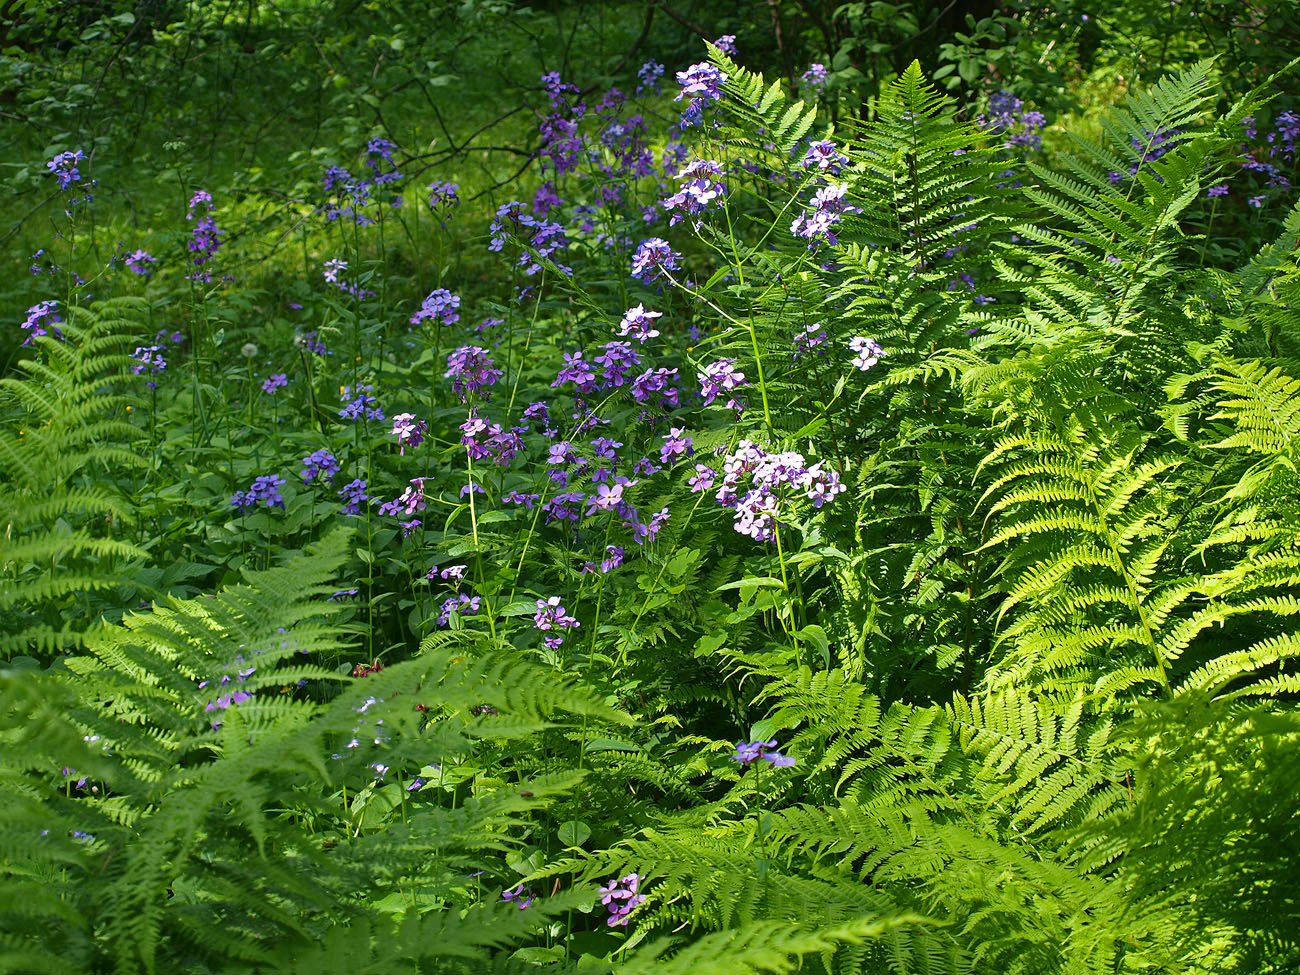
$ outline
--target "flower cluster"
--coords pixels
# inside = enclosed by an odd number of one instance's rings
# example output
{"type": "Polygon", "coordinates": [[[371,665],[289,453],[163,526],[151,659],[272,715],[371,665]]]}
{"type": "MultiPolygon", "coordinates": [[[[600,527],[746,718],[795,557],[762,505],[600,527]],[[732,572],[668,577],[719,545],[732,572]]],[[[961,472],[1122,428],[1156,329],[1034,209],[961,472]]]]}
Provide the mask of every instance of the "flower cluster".
{"type": "Polygon", "coordinates": [[[736,36],[732,34],[725,34],[713,41],[713,45],[723,54],[730,58],[735,59],[739,57],[738,49],[736,45],[736,36]]]}
{"type": "Polygon", "coordinates": [[[429,193],[427,200],[430,207],[435,209],[440,206],[445,206],[449,207],[458,205],[460,201],[458,195],[459,184],[440,181],[436,181],[428,185],[427,189],[429,193]]]}
{"type": "Polygon", "coordinates": [[[534,893],[531,887],[525,889],[522,883],[513,888],[505,891],[501,895],[501,901],[512,902],[522,911],[531,906],[535,897],[534,893]]]}
{"type": "Polygon", "coordinates": [[[393,417],[392,434],[397,437],[397,441],[399,445],[399,455],[404,455],[404,451],[407,446],[414,448],[419,446],[423,442],[427,427],[425,421],[419,419],[410,413],[402,413],[393,417]]]}
{"type": "MultiPolygon", "coordinates": [[[[131,356],[135,361],[131,367],[132,374],[139,375],[147,371],[151,376],[166,370],[167,363],[162,353],[163,347],[156,345],[146,347],[137,347],[131,356]]],[[[156,389],[156,382],[151,379],[146,382],[149,389],[156,389]]]]}
{"type": "MultiPolygon", "coordinates": [[[[209,212],[200,216],[191,233],[191,237],[187,244],[188,249],[193,255],[193,264],[200,268],[213,258],[222,245],[221,232],[210,213],[214,206],[211,195],[207,191],[199,190],[190,199],[187,212],[187,221],[194,219],[197,208],[201,205],[205,206],[209,212]]],[[[204,281],[210,280],[210,274],[206,272],[196,272],[192,279],[204,281]]]]}
{"type": "Polygon", "coordinates": [[[243,492],[236,492],[231,499],[231,505],[239,509],[254,507],[260,502],[269,508],[274,507],[284,508],[283,498],[280,493],[280,489],[285,483],[284,479],[274,475],[264,475],[256,478],[248,490],[243,492]]]}
{"type": "Polygon", "coordinates": [[[841,221],[843,214],[860,212],[859,208],[849,205],[845,198],[849,188],[847,183],[826,185],[816,190],[807,211],[796,218],[790,227],[792,235],[809,240],[809,249],[815,248],[822,240],[836,247],[839,242],[833,228],[841,221]]]}
{"type": "Polygon", "coordinates": [[[288,385],[288,379],[285,373],[272,374],[272,375],[262,383],[262,389],[264,393],[273,394],[278,389],[288,385]]]}
{"type": "Polygon", "coordinates": [[[56,338],[62,340],[62,332],[54,325],[63,321],[57,310],[57,301],[41,301],[28,309],[26,318],[20,327],[29,333],[22,344],[26,346],[30,345],[33,339],[41,336],[52,335],[56,338]]]}
{"type": "Polygon", "coordinates": [[[415,326],[426,320],[436,323],[441,322],[451,325],[459,321],[459,308],[461,301],[460,297],[441,287],[431,292],[423,301],[420,309],[410,317],[409,323],[415,326]]]}
{"type": "Polygon", "coordinates": [[[686,71],[676,72],[676,78],[682,89],[673,101],[679,101],[683,98],[689,96],[688,112],[696,112],[718,100],[721,95],[721,87],[728,79],[728,75],[707,62],[702,62],[691,66],[686,71]]]}
{"type": "Polygon", "coordinates": [[[822,322],[811,322],[799,329],[796,333],[793,341],[794,349],[794,358],[797,359],[827,342],[827,334],[822,322]]]}
{"type": "Polygon", "coordinates": [[[647,311],[641,303],[626,311],[621,321],[618,336],[635,338],[643,345],[648,339],[657,337],[661,334],[654,326],[654,319],[662,317],[662,312],[647,311]]]}
{"type": "Polygon", "coordinates": [[[1007,147],[1039,150],[1042,146],[1041,132],[1046,122],[1045,116],[1036,110],[1023,111],[1023,101],[1005,90],[989,95],[987,112],[976,117],[976,124],[992,134],[1005,135],[1007,147]]]}
{"type": "Polygon", "coordinates": [[[500,251],[511,236],[521,237],[525,229],[529,231],[528,250],[520,254],[518,263],[530,277],[543,269],[540,260],[552,261],[565,274],[572,275],[572,269],[557,262],[555,254],[570,247],[563,225],[539,219],[525,212],[525,204],[513,200],[499,207],[489,227],[490,238],[489,251],[500,251]]]}
{"type": "Polygon", "coordinates": [[[722,359],[708,364],[703,371],[698,373],[704,405],[708,406],[721,396],[727,396],[726,406],[739,412],[744,409],[744,401],[739,401],[730,395],[732,391],[746,384],[744,373],[734,368],[736,360],[722,359]]]}
{"type": "Polygon", "coordinates": [[[800,164],[803,169],[808,170],[816,169],[821,172],[828,172],[832,175],[839,175],[849,163],[848,158],[841,153],[833,141],[829,140],[822,140],[812,142],[800,164]]]}
{"type": "Polygon", "coordinates": [[[807,87],[814,89],[821,89],[826,85],[828,78],[828,72],[826,66],[820,63],[812,63],[808,69],[800,78],[807,87]]]}
{"type": "Polygon", "coordinates": [[[610,880],[608,884],[599,889],[602,905],[606,906],[609,912],[606,922],[609,926],[626,926],[631,912],[645,901],[645,897],[638,892],[641,877],[636,873],[631,873],[616,880],[610,880]]]}
{"type": "Polygon", "coordinates": [[[648,284],[657,278],[662,271],[673,270],[678,267],[677,261],[680,255],[673,251],[667,242],[660,238],[650,238],[639,245],[633,257],[631,268],[631,275],[648,284]]]}
{"type": "Polygon", "coordinates": [[[662,79],[665,69],[663,64],[653,60],[648,60],[639,68],[637,73],[638,85],[636,91],[638,95],[647,92],[659,94],[662,88],[662,79]]]}
{"type": "Polygon", "coordinates": [[[341,278],[341,274],[348,270],[348,262],[340,258],[335,258],[325,262],[323,266],[323,276],[325,281],[344,293],[360,299],[368,297],[374,297],[374,293],[363,288],[358,284],[353,283],[341,278]]]}
{"type": "Polygon", "coordinates": [[[774,767],[792,767],[795,763],[795,759],[781,754],[777,749],[777,744],[775,740],[761,741],[737,742],[735,754],[731,756],[732,760],[746,767],[758,760],[767,761],[774,767]]]}
{"type": "MultiPolygon", "coordinates": [[[[824,471],[820,462],[807,467],[803,455],[796,452],[769,453],[751,441],[742,439],[724,461],[721,484],[715,495],[717,504],[734,510],[734,530],[759,541],[775,541],[778,524],[777,515],[781,500],[793,493],[801,494],[818,508],[845,490],[837,473],[824,471]]],[[[697,465],[695,473],[688,482],[693,493],[712,489],[716,481],[714,472],[704,465],[697,465]]]]}
{"type": "MultiPolygon", "coordinates": [[[[223,689],[232,682],[242,683],[256,672],[256,667],[244,666],[245,660],[242,654],[236,656],[234,663],[222,668],[226,672],[216,679],[217,689],[223,689]],[[229,671],[234,668],[233,676],[229,671]]],[[[215,698],[207,700],[203,708],[204,714],[211,714],[248,701],[254,697],[251,693],[236,689],[232,691],[218,694],[215,698]]],[[[210,680],[201,680],[197,685],[199,689],[204,689],[214,682],[210,680]]],[[[222,721],[212,721],[211,728],[219,728],[222,721]]]]}
{"type": "MultiPolygon", "coordinates": [[[[309,483],[316,479],[334,481],[341,468],[339,462],[329,450],[322,448],[303,458],[302,462],[304,466],[301,472],[301,476],[305,482],[309,483]]],[[[352,482],[361,483],[364,490],[364,482],[352,482]]]]}
{"type": "Polygon", "coordinates": [[[852,364],[862,371],[866,371],[873,367],[884,353],[882,347],[872,339],[864,336],[855,336],[849,340],[849,347],[855,354],[852,364]]]}
{"type": "Polygon", "coordinates": [[[45,163],[47,168],[57,179],[59,189],[67,189],[80,180],[81,176],[78,166],[87,158],[82,150],[78,149],[60,153],[45,163]]]}
{"type": "Polygon", "coordinates": [[[353,421],[362,419],[380,421],[384,420],[385,416],[382,410],[378,405],[377,399],[368,394],[374,390],[371,384],[357,387],[355,398],[348,399],[352,392],[350,387],[344,386],[341,391],[343,400],[349,400],[337,414],[340,418],[353,421]]]}
{"type": "Polygon", "coordinates": [[[147,277],[152,275],[157,264],[157,259],[142,249],[137,249],[124,259],[127,268],[133,273],[147,277]]]}
{"type": "Polygon", "coordinates": [[[476,346],[464,346],[457,349],[448,356],[447,367],[444,377],[452,380],[453,389],[464,401],[470,393],[477,392],[495,384],[505,373],[501,370],[496,368],[486,349],[476,346]]]}
{"type": "Polygon", "coordinates": [[[442,626],[448,625],[452,613],[462,616],[477,615],[481,608],[481,597],[476,595],[472,597],[464,593],[458,593],[444,602],[441,608],[440,613],[436,620],[437,625],[442,626]]]}
{"type": "Polygon", "coordinates": [[[694,453],[692,437],[686,436],[684,428],[672,427],[669,433],[661,437],[667,442],[660,447],[660,455],[662,463],[670,466],[676,463],[678,458],[684,459],[694,453]]]}
{"type": "Polygon", "coordinates": [[[367,493],[367,481],[360,479],[354,479],[337,492],[344,501],[342,512],[346,516],[360,515],[362,504],[369,501],[370,497],[367,493]]]}
{"type": "Polygon", "coordinates": [[[576,618],[567,614],[559,596],[552,596],[546,599],[537,599],[534,621],[535,628],[551,634],[543,639],[547,649],[555,649],[562,645],[564,637],[555,630],[576,628],[581,625],[576,618]]]}
{"type": "Polygon", "coordinates": [[[426,506],[426,498],[424,485],[425,479],[421,477],[411,479],[408,486],[398,498],[380,505],[379,512],[381,516],[397,515],[399,512],[408,516],[418,511],[423,511],[426,506]]]}
{"type": "Polygon", "coordinates": [[[668,224],[675,225],[685,215],[697,217],[727,193],[727,185],[714,178],[726,175],[720,164],[707,160],[695,160],[682,169],[677,175],[677,179],[684,180],[676,193],[660,201],[663,210],[673,212],[668,224]]]}
{"type": "MultiPolygon", "coordinates": [[[[322,210],[330,222],[341,218],[349,220],[359,226],[372,226],[375,221],[363,212],[375,202],[374,191],[395,183],[403,177],[393,161],[394,144],[387,140],[376,138],[367,143],[365,162],[370,171],[370,178],[355,176],[347,169],[336,165],[329,166],[322,179],[322,188],[328,199],[322,210]]],[[[390,204],[395,208],[401,207],[401,196],[393,192],[389,197],[390,204]]]]}

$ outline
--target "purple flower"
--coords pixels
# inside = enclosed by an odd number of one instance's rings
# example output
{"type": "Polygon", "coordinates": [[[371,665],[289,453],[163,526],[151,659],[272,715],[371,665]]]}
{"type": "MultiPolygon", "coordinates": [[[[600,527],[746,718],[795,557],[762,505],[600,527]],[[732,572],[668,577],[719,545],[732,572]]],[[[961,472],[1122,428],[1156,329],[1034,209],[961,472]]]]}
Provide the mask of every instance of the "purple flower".
{"type": "Polygon", "coordinates": [[[427,319],[436,323],[440,321],[450,325],[460,320],[458,310],[461,301],[460,297],[443,288],[439,288],[430,293],[424,300],[420,309],[409,320],[410,324],[416,325],[427,319]]]}
{"type": "Polygon", "coordinates": [[[63,321],[57,310],[57,301],[52,300],[40,302],[27,310],[27,316],[20,327],[29,333],[23,343],[24,347],[30,345],[33,339],[41,336],[52,335],[60,341],[63,337],[61,331],[54,325],[63,321]]]}
{"type": "Polygon", "coordinates": [[[476,346],[462,346],[448,356],[447,367],[443,377],[453,379],[453,389],[464,401],[470,393],[476,392],[494,384],[504,376],[504,371],[496,369],[486,349],[476,346]]]}
{"type": "MultiPolygon", "coordinates": [[[[701,392],[706,406],[712,404],[719,396],[728,394],[733,390],[746,384],[744,373],[734,369],[735,360],[717,360],[706,366],[703,372],[697,373],[701,384],[701,392]]],[[[730,408],[737,409],[742,408],[734,398],[728,398],[726,405],[730,408]]]]}
{"type": "Polygon", "coordinates": [[[515,887],[502,893],[501,900],[509,902],[515,902],[518,909],[522,911],[532,904],[535,896],[530,886],[526,891],[521,883],[515,887]]]}
{"type": "Polygon", "coordinates": [[[987,113],[975,117],[976,124],[992,134],[1006,134],[1006,147],[1025,148],[1035,150],[1041,149],[1042,141],[1041,132],[1046,122],[1045,115],[1036,111],[1023,111],[1023,102],[1006,91],[998,91],[989,96],[987,113]]]}
{"type": "Polygon", "coordinates": [[[283,498],[280,493],[280,489],[286,481],[276,475],[264,475],[256,478],[246,492],[236,492],[231,499],[231,505],[239,509],[254,507],[260,502],[269,508],[274,507],[284,508],[283,498]]]}
{"type": "Polygon", "coordinates": [[[66,189],[82,178],[77,166],[87,158],[81,149],[61,152],[46,163],[47,168],[58,180],[58,189],[66,189]]]}
{"type": "Polygon", "coordinates": [[[713,469],[703,464],[696,464],[694,474],[687,480],[691,493],[698,493],[712,489],[715,483],[716,473],[713,469]]]}
{"type": "Polygon", "coordinates": [[[314,330],[295,337],[295,344],[299,347],[314,354],[324,356],[329,354],[329,350],[319,339],[317,331],[314,330]]]}
{"type": "Polygon", "coordinates": [[[803,169],[815,169],[837,175],[849,164],[848,158],[839,152],[833,141],[827,140],[811,142],[807,152],[800,164],[803,169]]]}
{"type": "MultiPolygon", "coordinates": [[[[717,503],[735,510],[735,530],[759,541],[773,541],[776,537],[778,507],[781,497],[799,491],[818,507],[844,490],[836,473],[822,471],[820,463],[806,468],[803,455],[793,452],[770,454],[749,440],[741,440],[724,462],[722,483],[715,496],[717,503]]],[[[712,479],[712,472],[698,464],[697,477],[701,486],[712,479]]]]}
{"type": "Polygon", "coordinates": [[[471,597],[464,593],[460,593],[445,601],[441,608],[440,614],[436,621],[439,626],[448,626],[452,612],[462,616],[476,615],[480,611],[481,605],[481,597],[477,596],[471,597]]]}
{"type": "Polygon", "coordinates": [[[451,207],[459,204],[458,190],[460,186],[455,183],[436,181],[427,186],[429,192],[428,203],[431,208],[436,208],[441,205],[451,207]]]}
{"type": "Polygon", "coordinates": [[[399,523],[404,538],[409,537],[422,525],[421,519],[413,519],[409,521],[399,523]]]}
{"type": "Polygon", "coordinates": [[[643,404],[649,403],[655,394],[659,394],[659,405],[668,408],[676,408],[678,404],[679,392],[676,387],[669,386],[667,381],[678,374],[678,369],[659,368],[654,370],[647,370],[633,380],[632,387],[633,396],[636,401],[643,404]]]}
{"type": "Polygon", "coordinates": [[[194,266],[203,266],[215,255],[222,245],[220,237],[221,232],[210,215],[204,215],[195,225],[187,245],[188,249],[194,254],[193,260],[194,266]]]}
{"type": "Polygon", "coordinates": [[[404,455],[405,446],[418,447],[423,441],[427,428],[424,421],[416,418],[414,414],[402,413],[393,417],[392,434],[396,436],[399,444],[399,455],[404,455]]]}
{"type": "Polygon", "coordinates": [[[187,221],[194,219],[196,209],[201,205],[205,206],[209,212],[214,208],[213,198],[210,193],[204,190],[198,190],[193,195],[188,203],[187,216],[187,221]]]}
{"type": "Polygon", "coordinates": [[[663,313],[645,310],[642,304],[638,305],[626,311],[620,323],[620,329],[617,334],[621,337],[634,337],[643,345],[648,339],[658,337],[661,333],[654,327],[654,319],[661,317],[663,313]]]}
{"type": "Polygon", "coordinates": [[[684,428],[674,427],[663,438],[666,442],[660,449],[661,461],[666,465],[675,463],[674,458],[690,456],[693,452],[693,439],[684,435],[684,428]]]}
{"type": "Polygon", "coordinates": [[[451,565],[439,570],[438,577],[445,581],[454,581],[458,586],[463,580],[468,566],[464,564],[451,565]]]}
{"type": "Polygon", "coordinates": [[[534,215],[543,219],[547,217],[551,209],[559,207],[563,201],[558,195],[552,182],[547,181],[542,183],[534,197],[532,207],[534,215]]]}
{"type": "Polygon", "coordinates": [[[808,324],[794,335],[794,358],[798,359],[802,355],[825,343],[827,339],[827,334],[820,321],[808,324]]]}
{"type": "Polygon", "coordinates": [[[640,878],[638,874],[632,873],[618,879],[610,881],[599,889],[602,905],[606,906],[609,912],[606,922],[609,926],[626,926],[631,912],[645,902],[646,898],[638,892],[640,878]]]}
{"type": "Polygon", "coordinates": [[[601,573],[607,573],[619,567],[624,563],[625,551],[621,546],[613,545],[606,546],[606,558],[602,560],[600,567],[601,573]]]}
{"type": "Polygon", "coordinates": [[[137,249],[125,258],[127,268],[136,275],[151,276],[158,260],[142,249],[137,249]]]}
{"type": "Polygon", "coordinates": [[[727,191],[726,184],[714,178],[725,174],[720,164],[706,160],[696,160],[681,170],[676,177],[684,181],[679,188],[678,192],[660,201],[660,206],[666,211],[672,212],[670,226],[675,225],[684,214],[696,217],[725,195],[727,191]]]}
{"type": "Polygon", "coordinates": [[[862,336],[855,336],[849,340],[849,348],[856,354],[852,364],[862,371],[866,371],[873,367],[884,353],[883,348],[872,339],[862,336]]]}
{"type": "MultiPolygon", "coordinates": [[[[368,393],[374,389],[368,384],[357,388],[357,396],[348,402],[337,414],[340,418],[354,421],[362,419],[380,421],[385,419],[384,413],[378,405],[377,399],[368,393]]],[[[344,400],[351,394],[351,388],[344,386],[342,392],[344,400]]]]}
{"type": "MultiPolygon", "coordinates": [[[[132,373],[138,375],[147,370],[150,375],[159,373],[166,369],[167,363],[162,354],[163,350],[159,345],[145,347],[137,347],[131,357],[136,360],[131,369],[132,373]]],[[[149,389],[156,389],[156,384],[152,379],[147,382],[149,389]]]]}
{"type": "Polygon", "coordinates": [[[424,478],[413,478],[402,495],[392,501],[383,503],[378,510],[381,516],[395,515],[400,512],[408,516],[418,511],[423,511],[426,506],[426,499],[424,489],[424,478]]]}
{"type": "Polygon", "coordinates": [[[673,251],[666,241],[660,238],[650,238],[639,245],[633,257],[630,274],[646,283],[650,283],[663,271],[677,269],[678,254],[673,251]]]}
{"type": "Polygon", "coordinates": [[[341,258],[335,258],[325,262],[323,266],[323,277],[326,282],[332,284],[338,284],[340,273],[347,270],[349,264],[341,258]]]}
{"type": "Polygon", "coordinates": [[[661,89],[661,81],[665,68],[663,64],[653,60],[648,60],[638,70],[637,76],[638,80],[637,94],[653,89],[653,94],[658,94],[661,89]]]}
{"type": "Polygon", "coordinates": [[[814,248],[820,241],[826,241],[832,246],[838,245],[838,239],[832,228],[839,223],[843,214],[861,212],[858,208],[848,205],[845,199],[849,186],[845,183],[824,186],[816,190],[808,210],[795,219],[791,226],[791,234],[810,240],[809,249],[814,248]]]}
{"type": "Polygon", "coordinates": [[[595,374],[591,367],[583,358],[583,353],[563,353],[564,364],[559,371],[556,380],[551,384],[553,388],[568,382],[575,383],[579,392],[584,391],[594,383],[595,374]]]}
{"type": "Polygon", "coordinates": [[[1210,187],[1207,191],[1207,197],[1219,197],[1227,195],[1229,191],[1229,187],[1226,183],[1210,187]]]}
{"type": "Polygon", "coordinates": [[[343,514],[350,516],[360,514],[362,503],[371,500],[367,492],[367,484],[365,480],[356,479],[343,487],[337,494],[345,500],[342,510],[343,514]]]}
{"type": "Polygon", "coordinates": [[[768,741],[737,742],[735,754],[731,756],[732,760],[744,766],[748,766],[757,760],[765,760],[775,767],[789,767],[795,765],[795,760],[791,757],[783,756],[776,749],[778,743],[774,740],[768,741]]]}
{"type": "MultiPolygon", "coordinates": [[[[534,619],[535,628],[542,631],[576,628],[580,626],[579,620],[567,614],[559,596],[552,596],[546,599],[537,599],[536,604],[537,608],[534,619]]],[[[564,639],[558,634],[551,635],[558,638],[556,646],[564,639]]]]}
{"type": "Polygon", "coordinates": [[[720,36],[712,43],[723,54],[733,59],[738,58],[738,51],[735,42],[737,36],[730,34],[720,36]]]}
{"type": "Polygon", "coordinates": [[[714,102],[721,96],[721,85],[728,80],[728,75],[707,62],[702,62],[691,66],[685,71],[676,73],[676,78],[682,89],[673,101],[680,101],[683,97],[692,96],[688,108],[698,110],[714,102]]]}
{"type": "Polygon", "coordinates": [[[630,343],[612,341],[603,345],[603,353],[595,359],[596,363],[602,366],[601,388],[616,388],[625,384],[625,378],[628,372],[641,364],[641,355],[631,347],[630,343]]]}
{"type": "Polygon", "coordinates": [[[262,383],[262,389],[264,393],[274,394],[275,390],[288,385],[287,375],[283,373],[273,375],[262,383]]]}
{"type": "MultiPolygon", "coordinates": [[[[333,482],[340,469],[340,465],[332,453],[326,449],[320,449],[305,457],[302,462],[304,467],[300,474],[304,481],[309,483],[317,478],[333,482]]],[[[364,491],[364,482],[353,482],[353,484],[361,483],[364,491]]]]}
{"type": "Polygon", "coordinates": [[[523,504],[526,508],[531,509],[534,503],[540,499],[540,494],[521,493],[516,490],[512,490],[502,497],[503,503],[516,504],[523,504]]]}
{"type": "Polygon", "coordinates": [[[826,66],[820,63],[812,63],[807,71],[801,76],[801,80],[807,85],[814,88],[821,88],[827,83],[828,73],[826,66]]]}

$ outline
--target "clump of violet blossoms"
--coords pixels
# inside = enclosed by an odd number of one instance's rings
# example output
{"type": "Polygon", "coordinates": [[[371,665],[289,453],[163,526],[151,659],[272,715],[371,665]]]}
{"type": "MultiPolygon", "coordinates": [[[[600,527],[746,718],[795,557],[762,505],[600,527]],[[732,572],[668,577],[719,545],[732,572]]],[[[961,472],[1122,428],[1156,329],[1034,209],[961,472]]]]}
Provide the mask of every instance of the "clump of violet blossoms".
{"type": "Polygon", "coordinates": [[[606,906],[609,912],[606,922],[609,926],[626,926],[631,912],[647,900],[638,892],[640,879],[638,873],[631,873],[616,880],[610,880],[608,884],[599,889],[602,905],[606,906]]]}
{"type": "Polygon", "coordinates": [[[236,492],[231,499],[232,506],[243,509],[254,507],[260,502],[269,508],[274,507],[284,508],[283,498],[280,493],[280,489],[285,483],[284,479],[274,475],[258,476],[246,492],[236,492]]]}
{"type": "Polygon", "coordinates": [[[495,384],[505,373],[501,370],[496,368],[486,349],[476,346],[464,346],[457,349],[448,356],[447,367],[444,377],[453,380],[453,389],[464,401],[470,394],[495,384]]]}
{"type": "MultiPolygon", "coordinates": [[[[563,629],[577,628],[581,625],[577,619],[567,614],[559,596],[552,596],[546,599],[540,599],[536,601],[537,608],[534,619],[534,627],[545,632],[563,629]]],[[[544,644],[549,649],[555,649],[562,645],[564,638],[560,633],[552,633],[544,638],[544,644]]]]}
{"type": "Polygon", "coordinates": [[[773,767],[791,767],[796,763],[793,757],[785,756],[776,750],[777,744],[776,740],[763,741],[759,740],[751,742],[737,742],[735,754],[730,759],[746,767],[756,761],[761,760],[769,762],[773,767]]]}
{"type": "Polygon", "coordinates": [[[423,441],[427,428],[425,421],[418,419],[412,413],[402,413],[393,417],[393,423],[392,434],[397,437],[397,441],[399,445],[399,455],[404,455],[404,451],[407,446],[414,448],[419,446],[423,441]]]}
{"type": "Polygon", "coordinates": [[[654,319],[662,317],[662,312],[647,311],[641,303],[626,311],[620,323],[619,337],[634,337],[643,345],[648,339],[657,337],[661,334],[654,326],[654,319]]]}
{"type": "Polygon", "coordinates": [[[57,310],[57,301],[50,300],[38,303],[27,310],[27,317],[21,325],[22,329],[28,332],[28,336],[22,343],[24,347],[29,346],[34,338],[51,335],[62,341],[62,332],[54,325],[63,321],[57,310]]]}
{"type": "Polygon", "coordinates": [[[882,347],[872,339],[864,336],[855,336],[849,340],[849,347],[855,354],[852,364],[862,371],[866,371],[875,366],[884,352],[882,347]]]}
{"type": "MultiPolygon", "coordinates": [[[[724,461],[721,484],[715,495],[717,504],[733,509],[735,530],[758,541],[774,541],[779,523],[777,516],[781,502],[793,494],[801,495],[819,508],[845,490],[836,472],[823,470],[820,462],[807,467],[803,455],[792,451],[769,453],[750,440],[741,440],[724,461]]],[[[688,480],[692,493],[711,489],[715,483],[713,472],[703,465],[697,465],[695,474],[688,480]]]]}
{"type": "Polygon", "coordinates": [[[66,189],[70,187],[82,177],[77,166],[87,158],[81,149],[61,152],[46,163],[47,170],[58,179],[59,189],[66,189]]]}

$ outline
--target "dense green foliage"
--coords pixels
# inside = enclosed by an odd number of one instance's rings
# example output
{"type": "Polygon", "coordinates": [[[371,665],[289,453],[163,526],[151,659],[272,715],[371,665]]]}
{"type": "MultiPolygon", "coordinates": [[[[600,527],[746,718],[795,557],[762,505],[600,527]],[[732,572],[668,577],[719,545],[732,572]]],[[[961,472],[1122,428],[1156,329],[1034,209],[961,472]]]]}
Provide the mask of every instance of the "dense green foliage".
{"type": "MultiPolygon", "coordinates": [[[[1300,212],[1291,65],[1197,60],[1224,37],[1243,52],[1256,36],[1238,26],[1172,46],[1152,30],[1165,14],[1134,2],[1108,23],[1134,42],[1112,62],[1077,34],[1062,40],[1093,72],[1054,89],[1034,68],[1044,25],[1079,21],[1073,5],[991,8],[972,35],[945,36],[926,4],[776,4],[767,78],[714,44],[676,105],[576,9],[471,2],[443,12],[486,31],[479,43],[414,37],[412,4],[361,7],[377,58],[364,110],[292,118],[318,135],[269,166],[273,96],[234,120],[198,90],[178,109],[140,73],[188,44],[247,61],[247,86],[318,92],[355,51],[325,28],[341,10],[318,4],[232,9],[103,3],[76,24],[50,10],[6,36],[6,65],[29,76],[20,146],[38,117],[61,132],[10,180],[52,229],[13,228],[33,273],[12,288],[12,363],[0,382],[0,781],[0,972],[399,972],[1286,973],[1300,969],[1300,804],[1290,778],[1300,746],[1300,315],[1300,212]],[[570,86],[568,55],[504,123],[476,102],[427,153],[389,122],[468,70],[518,58],[511,30],[590,59],[591,90],[570,86]],[[80,157],[76,117],[101,97],[67,82],[89,66],[144,102],[139,127],[111,121],[80,157]],[[1146,79],[1107,108],[1067,116],[1061,92],[1101,84],[1122,54],[1146,79]],[[1062,111],[1053,127],[998,85],[980,93],[963,58],[1016,77],[1016,95],[1062,111]],[[506,133],[454,195],[447,191],[486,123],[506,133]],[[791,76],[787,59],[825,51],[827,78],[791,76]],[[60,43],[85,58],[43,64],[24,49],[60,43]],[[180,109],[197,111],[183,146],[171,126],[180,109]]],[[[656,5],[610,37],[696,60],[656,5]]],[[[1289,16],[1262,6],[1250,26],[1291,31],[1289,16]]]]}

